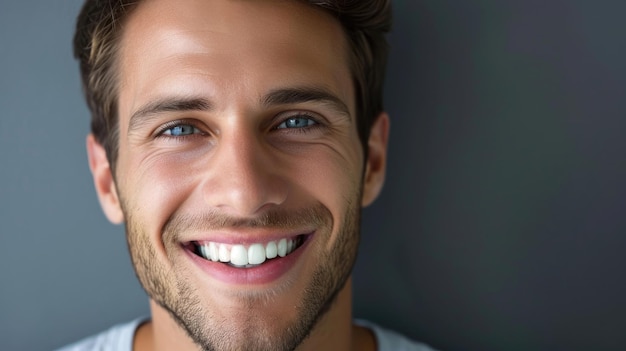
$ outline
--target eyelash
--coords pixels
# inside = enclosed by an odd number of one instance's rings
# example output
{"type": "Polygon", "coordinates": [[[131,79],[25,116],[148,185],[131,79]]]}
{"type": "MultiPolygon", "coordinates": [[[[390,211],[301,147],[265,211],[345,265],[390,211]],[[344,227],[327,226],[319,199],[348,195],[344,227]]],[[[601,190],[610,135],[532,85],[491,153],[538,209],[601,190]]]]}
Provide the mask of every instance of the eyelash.
{"type": "Polygon", "coordinates": [[[281,114],[276,117],[279,121],[275,127],[271,128],[276,131],[280,131],[284,133],[293,133],[302,134],[309,133],[324,127],[326,125],[320,121],[321,118],[315,116],[307,112],[300,111],[295,113],[281,114]],[[314,122],[314,124],[301,127],[297,128],[280,128],[278,127],[284,123],[287,123],[290,119],[294,119],[297,118],[304,118],[310,120],[314,122]]]}
{"type": "MultiPolygon", "coordinates": [[[[306,112],[298,112],[296,113],[280,114],[276,117],[279,121],[272,130],[284,133],[289,133],[304,134],[312,132],[325,126],[320,120],[320,118],[306,112]],[[289,127],[279,128],[280,125],[294,118],[305,118],[314,122],[314,124],[296,128],[287,128],[289,127]]],[[[202,128],[192,121],[182,119],[180,120],[176,120],[170,121],[164,124],[157,129],[154,134],[156,139],[157,138],[175,139],[173,140],[183,141],[189,138],[208,135],[210,133],[203,132],[202,128]],[[180,126],[189,126],[200,131],[200,133],[194,133],[186,135],[178,135],[180,136],[164,134],[166,131],[180,126]]]]}
{"type": "Polygon", "coordinates": [[[175,121],[170,121],[161,126],[156,130],[155,134],[155,138],[164,138],[177,140],[182,141],[186,139],[205,135],[208,133],[203,132],[202,128],[198,127],[196,123],[186,120],[173,120],[175,121]],[[200,131],[200,133],[194,133],[187,135],[178,135],[180,136],[164,134],[166,131],[180,126],[189,126],[200,131]]]}

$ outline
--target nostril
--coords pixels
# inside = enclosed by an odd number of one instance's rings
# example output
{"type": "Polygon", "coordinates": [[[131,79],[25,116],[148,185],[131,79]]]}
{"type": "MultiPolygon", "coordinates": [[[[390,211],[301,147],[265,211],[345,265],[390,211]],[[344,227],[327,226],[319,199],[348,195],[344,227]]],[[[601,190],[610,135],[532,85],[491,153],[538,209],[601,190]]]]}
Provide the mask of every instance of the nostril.
{"type": "Polygon", "coordinates": [[[270,207],[283,204],[287,199],[289,191],[288,181],[284,180],[277,176],[260,173],[256,174],[240,175],[216,175],[211,179],[203,184],[203,196],[205,201],[210,207],[217,208],[233,216],[246,217],[254,216],[266,210],[270,207]]]}

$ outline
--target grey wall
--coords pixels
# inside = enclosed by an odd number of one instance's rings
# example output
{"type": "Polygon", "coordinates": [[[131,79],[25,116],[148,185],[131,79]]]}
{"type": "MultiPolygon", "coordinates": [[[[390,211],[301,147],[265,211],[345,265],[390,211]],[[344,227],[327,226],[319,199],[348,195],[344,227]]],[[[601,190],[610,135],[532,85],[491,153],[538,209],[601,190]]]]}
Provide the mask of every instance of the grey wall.
{"type": "MultiPolygon", "coordinates": [[[[388,180],[381,200],[364,212],[363,244],[355,274],[355,315],[372,319],[445,350],[618,350],[626,343],[626,259],[624,255],[626,224],[626,137],[626,67],[626,1],[554,0],[550,1],[398,0],[385,103],[393,117],[388,180]]],[[[0,7],[0,314],[0,350],[47,350],[148,312],[147,301],[132,272],[122,230],[107,223],[97,204],[86,162],[83,139],[88,130],[88,113],[81,98],[76,64],[71,57],[71,35],[80,0],[1,2],[0,7]]]]}

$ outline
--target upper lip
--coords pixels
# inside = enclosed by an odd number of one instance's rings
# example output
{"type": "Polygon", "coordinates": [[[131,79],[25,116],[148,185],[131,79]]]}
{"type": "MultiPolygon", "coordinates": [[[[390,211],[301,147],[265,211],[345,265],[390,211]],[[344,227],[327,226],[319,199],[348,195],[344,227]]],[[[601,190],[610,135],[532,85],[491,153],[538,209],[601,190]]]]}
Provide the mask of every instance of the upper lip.
{"type": "Polygon", "coordinates": [[[211,242],[229,244],[235,244],[250,245],[256,243],[263,243],[271,241],[277,241],[284,238],[294,238],[299,235],[307,235],[312,234],[315,230],[310,228],[294,230],[274,229],[269,230],[264,228],[257,229],[227,230],[220,230],[212,233],[194,234],[188,235],[189,238],[181,241],[188,243],[189,242],[196,242],[200,243],[207,242],[211,242]]]}

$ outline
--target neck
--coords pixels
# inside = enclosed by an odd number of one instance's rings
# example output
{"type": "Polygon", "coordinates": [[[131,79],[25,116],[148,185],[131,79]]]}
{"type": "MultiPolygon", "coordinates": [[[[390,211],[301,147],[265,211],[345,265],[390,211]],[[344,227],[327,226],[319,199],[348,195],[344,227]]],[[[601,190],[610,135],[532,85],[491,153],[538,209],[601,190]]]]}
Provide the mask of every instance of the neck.
{"type": "MultiPolygon", "coordinates": [[[[328,311],[313,328],[310,334],[297,349],[297,351],[328,350],[375,350],[375,343],[373,335],[366,329],[352,325],[351,294],[351,279],[349,279],[328,311]]],[[[167,311],[150,299],[152,320],[138,328],[135,336],[133,350],[138,351],[164,351],[168,350],[197,351],[198,347],[185,332],[172,318],[167,311]]]]}

